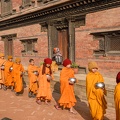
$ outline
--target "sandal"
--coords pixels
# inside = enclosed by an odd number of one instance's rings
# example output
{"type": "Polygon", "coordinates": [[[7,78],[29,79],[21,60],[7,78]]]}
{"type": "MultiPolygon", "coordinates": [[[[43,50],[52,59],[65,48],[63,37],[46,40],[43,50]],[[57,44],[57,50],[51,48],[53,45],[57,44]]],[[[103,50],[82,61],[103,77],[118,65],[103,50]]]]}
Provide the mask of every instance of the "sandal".
{"type": "Polygon", "coordinates": [[[53,106],[58,110],[62,109],[61,108],[60,106],[56,105],[53,106]]]}

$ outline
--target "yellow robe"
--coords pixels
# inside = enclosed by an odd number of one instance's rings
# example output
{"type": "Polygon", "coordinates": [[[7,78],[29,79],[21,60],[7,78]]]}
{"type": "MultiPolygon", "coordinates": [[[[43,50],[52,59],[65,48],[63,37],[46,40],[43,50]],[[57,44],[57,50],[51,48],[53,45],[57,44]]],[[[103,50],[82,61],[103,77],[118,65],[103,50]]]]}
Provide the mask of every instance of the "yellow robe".
{"type": "MultiPolygon", "coordinates": [[[[4,78],[5,80],[4,75],[4,70],[1,70],[0,68],[0,84],[4,84],[4,78]]],[[[5,65],[6,60],[4,59],[0,59],[0,66],[5,65]]]]}
{"type": "Polygon", "coordinates": [[[58,70],[58,64],[57,66],[56,61],[52,61],[51,68],[53,72],[57,72],[58,70]]]}
{"type": "Polygon", "coordinates": [[[38,85],[37,80],[38,82],[38,76],[37,76],[32,72],[34,71],[38,71],[39,70],[37,66],[31,65],[28,66],[28,70],[29,84],[29,91],[34,92],[32,93],[36,94],[38,89],[38,85]]]}
{"type": "Polygon", "coordinates": [[[13,74],[15,86],[14,85],[15,89],[14,88],[15,92],[21,92],[23,89],[23,83],[21,73],[24,72],[24,68],[23,68],[22,64],[18,64],[14,63],[13,68],[13,74]]]}
{"type": "Polygon", "coordinates": [[[10,67],[13,66],[14,63],[9,61],[8,60],[5,64],[5,85],[8,86],[14,86],[13,77],[13,70],[11,73],[9,70],[10,67]]]}
{"type": "Polygon", "coordinates": [[[120,120],[120,83],[118,83],[115,88],[114,93],[114,99],[115,103],[116,115],[116,120],[120,120]]]}
{"type": "Polygon", "coordinates": [[[60,86],[61,96],[58,102],[60,105],[61,106],[63,106],[65,108],[70,108],[74,106],[75,106],[76,100],[74,93],[74,85],[69,84],[68,78],[69,79],[70,78],[74,78],[74,71],[70,68],[68,68],[64,67],[61,72],[60,75],[60,86]]]}
{"type": "MultiPolygon", "coordinates": [[[[45,75],[44,73],[42,76],[42,72],[43,64],[40,68],[38,82],[39,80],[39,87],[38,92],[36,97],[38,98],[36,99],[42,99],[42,98],[46,100],[51,101],[52,97],[51,87],[50,86],[50,82],[47,81],[47,77],[46,74],[47,74],[51,75],[50,74],[49,68],[46,67],[45,75]]],[[[54,77],[53,74],[51,76],[53,81],[54,77]]]]}
{"type": "Polygon", "coordinates": [[[95,83],[98,82],[104,82],[104,80],[101,74],[98,72],[92,73],[94,72],[89,72],[86,77],[86,89],[87,97],[90,109],[90,110],[93,120],[103,120],[104,114],[106,113],[107,103],[104,96],[104,90],[100,89],[96,89],[95,87],[95,83]]]}

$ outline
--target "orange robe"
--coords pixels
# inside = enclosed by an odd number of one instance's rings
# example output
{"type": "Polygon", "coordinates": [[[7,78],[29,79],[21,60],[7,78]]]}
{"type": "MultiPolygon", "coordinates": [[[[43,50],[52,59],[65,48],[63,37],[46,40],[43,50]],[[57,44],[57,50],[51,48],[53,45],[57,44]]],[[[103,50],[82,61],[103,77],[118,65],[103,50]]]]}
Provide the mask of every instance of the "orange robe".
{"type": "Polygon", "coordinates": [[[95,87],[95,83],[98,82],[104,82],[104,80],[101,74],[98,72],[92,73],[94,72],[89,72],[86,77],[86,87],[87,97],[89,105],[90,110],[93,120],[103,120],[104,115],[106,112],[107,105],[104,95],[104,92],[105,94],[104,90],[100,89],[96,89],[95,87]]]}
{"type": "MultiPolygon", "coordinates": [[[[46,74],[47,74],[51,75],[50,74],[49,68],[46,67],[45,75],[44,73],[42,76],[42,72],[43,64],[40,68],[39,73],[39,78],[38,79],[39,83],[39,87],[38,92],[36,97],[38,98],[36,99],[45,98],[43,99],[51,101],[52,97],[52,94],[50,86],[50,82],[47,81],[47,77],[46,74]]],[[[51,76],[53,81],[53,78],[54,80],[53,74],[51,76]]]]}
{"type": "Polygon", "coordinates": [[[15,86],[14,85],[15,89],[14,88],[15,92],[21,92],[23,89],[23,84],[22,77],[21,73],[24,72],[24,68],[23,68],[22,64],[18,64],[14,63],[13,66],[13,74],[15,86]]]}
{"type": "MultiPolygon", "coordinates": [[[[4,70],[2,70],[0,69],[0,84],[4,84],[4,78],[5,80],[4,75],[4,70]]],[[[0,59],[0,67],[3,65],[5,65],[6,60],[4,59],[0,59]]]]}
{"type": "Polygon", "coordinates": [[[60,105],[61,106],[63,106],[65,108],[70,108],[74,106],[75,106],[76,100],[74,93],[74,85],[69,84],[68,78],[69,79],[70,78],[74,78],[74,71],[70,68],[64,67],[61,72],[60,75],[60,88],[61,96],[58,102],[60,105]]]}
{"type": "Polygon", "coordinates": [[[35,94],[36,94],[38,89],[38,85],[37,80],[38,82],[38,76],[37,76],[32,72],[34,71],[38,71],[38,67],[33,65],[29,65],[28,67],[28,71],[29,83],[29,93],[30,91],[33,92],[35,94]]]}
{"type": "Polygon", "coordinates": [[[11,73],[9,70],[10,67],[13,66],[14,63],[9,61],[8,60],[5,64],[5,85],[8,86],[14,86],[13,77],[13,70],[11,73]]]}
{"type": "Polygon", "coordinates": [[[120,83],[118,83],[115,88],[114,93],[114,99],[115,103],[116,115],[116,120],[120,120],[120,83]]]}

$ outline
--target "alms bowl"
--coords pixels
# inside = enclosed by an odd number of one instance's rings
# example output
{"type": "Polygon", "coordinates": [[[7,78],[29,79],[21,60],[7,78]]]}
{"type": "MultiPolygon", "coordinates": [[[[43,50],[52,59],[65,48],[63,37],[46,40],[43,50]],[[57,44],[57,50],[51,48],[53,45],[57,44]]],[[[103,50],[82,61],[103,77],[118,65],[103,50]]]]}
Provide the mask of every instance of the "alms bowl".
{"type": "Polygon", "coordinates": [[[76,82],[76,78],[69,78],[69,83],[74,84],[76,82]]]}
{"type": "Polygon", "coordinates": [[[98,89],[99,88],[104,89],[105,88],[105,84],[102,82],[98,82],[95,84],[95,88],[98,89]]]}
{"type": "Polygon", "coordinates": [[[13,67],[10,67],[9,69],[10,73],[13,69],[13,67]]]}

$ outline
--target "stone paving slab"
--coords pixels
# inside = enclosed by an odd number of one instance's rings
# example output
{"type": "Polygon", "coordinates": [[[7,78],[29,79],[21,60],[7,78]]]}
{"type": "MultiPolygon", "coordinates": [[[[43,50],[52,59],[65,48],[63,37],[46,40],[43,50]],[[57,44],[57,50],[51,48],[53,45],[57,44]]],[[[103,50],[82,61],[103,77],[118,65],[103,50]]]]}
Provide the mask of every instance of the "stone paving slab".
{"type": "MultiPolygon", "coordinates": [[[[76,115],[71,114],[68,110],[59,110],[59,111],[54,108],[55,100],[54,98],[50,104],[51,105],[47,105],[43,103],[42,105],[38,105],[35,101],[35,98],[28,98],[27,93],[27,88],[26,88],[23,95],[21,96],[15,96],[14,92],[12,92],[9,90],[6,91],[0,90],[0,119],[4,118],[5,117],[9,118],[13,120],[83,120],[83,119],[79,113],[76,115]]],[[[53,96],[57,96],[55,94],[55,92],[53,96]]]]}
{"type": "MultiPolygon", "coordinates": [[[[62,110],[57,110],[54,108],[54,104],[56,104],[56,101],[59,99],[60,95],[60,94],[53,92],[53,98],[50,104],[51,105],[47,105],[43,103],[41,104],[43,105],[39,105],[35,102],[35,98],[28,98],[27,93],[28,95],[28,88],[25,88],[24,90],[24,94],[21,96],[15,96],[14,92],[12,92],[8,89],[7,91],[0,90],[0,120],[5,117],[9,118],[13,120],[91,120],[91,116],[90,115],[88,106],[86,101],[82,101],[79,99],[77,99],[77,103],[74,109],[77,113],[77,115],[72,114],[67,110],[66,109],[62,110]]],[[[106,115],[104,120],[115,120],[115,112],[114,108],[108,108],[107,111],[106,115]]]]}

